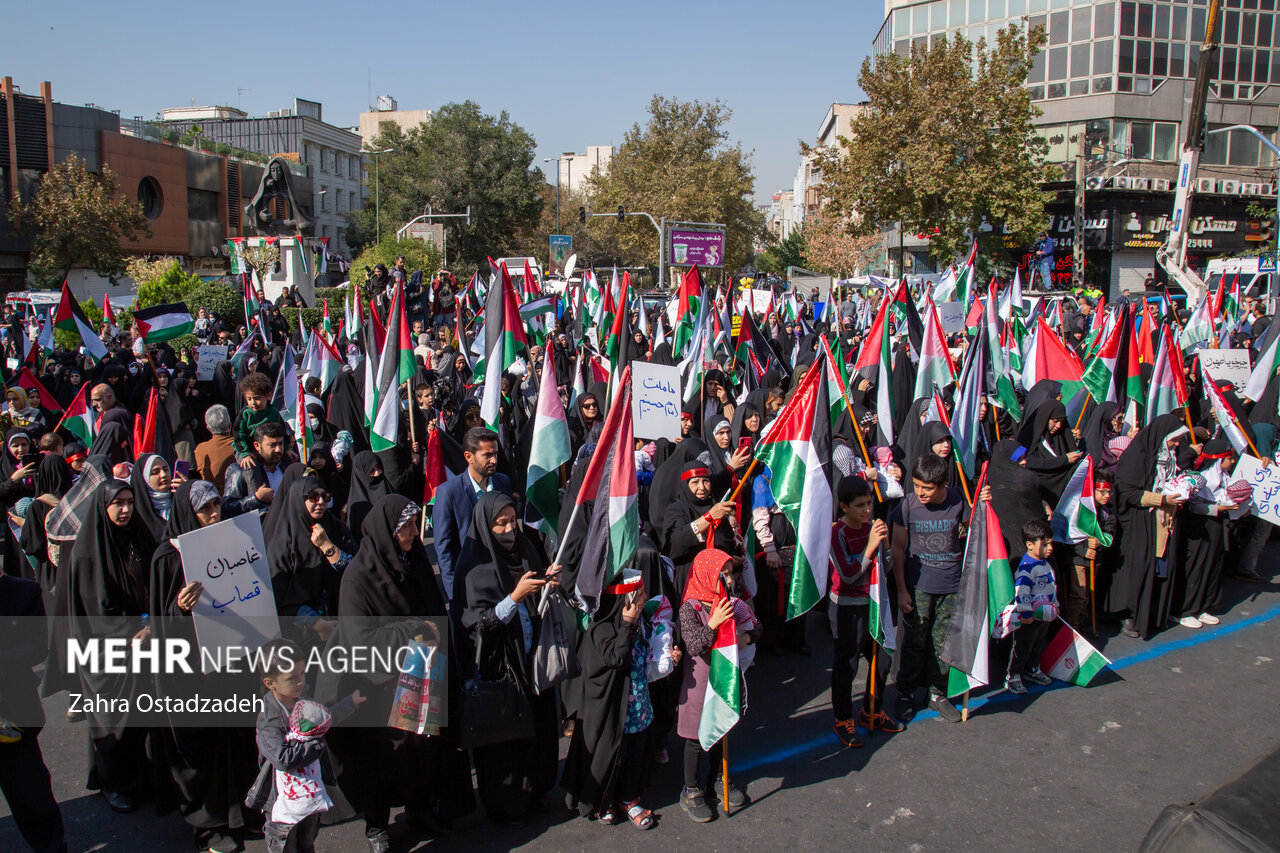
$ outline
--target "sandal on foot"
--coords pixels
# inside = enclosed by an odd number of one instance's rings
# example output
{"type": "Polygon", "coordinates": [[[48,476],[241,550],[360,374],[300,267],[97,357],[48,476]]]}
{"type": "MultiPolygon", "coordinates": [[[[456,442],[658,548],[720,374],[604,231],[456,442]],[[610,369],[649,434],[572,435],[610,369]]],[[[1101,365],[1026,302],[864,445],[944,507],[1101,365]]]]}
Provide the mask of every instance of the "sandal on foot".
{"type": "Polygon", "coordinates": [[[618,823],[619,821],[618,817],[612,809],[608,809],[601,812],[599,816],[599,822],[604,825],[608,826],[612,826],[618,823]]]}
{"type": "Polygon", "coordinates": [[[626,812],[629,819],[636,827],[642,830],[646,830],[652,828],[654,824],[653,814],[651,810],[647,810],[640,806],[638,800],[626,805],[626,812]]]}

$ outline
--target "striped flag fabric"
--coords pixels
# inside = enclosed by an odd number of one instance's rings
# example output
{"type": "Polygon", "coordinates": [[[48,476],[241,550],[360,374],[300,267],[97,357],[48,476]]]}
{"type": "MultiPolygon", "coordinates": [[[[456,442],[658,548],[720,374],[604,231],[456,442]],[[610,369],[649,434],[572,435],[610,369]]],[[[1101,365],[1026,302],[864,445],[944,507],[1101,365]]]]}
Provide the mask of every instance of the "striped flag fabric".
{"type": "MultiPolygon", "coordinates": [[[[1007,635],[1011,629],[1008,619],[1014,605],[1014,581],[998,519],[989,502],[979,499],[974,504],[971,524],[967,536],[960,583],[953,617],[939,657],[950,664],[947,691],[949,697],[960,695],[972,688],[989,684],[989,639],[1007,635]]],[[[986,481],[985,469],[976,493],[986,481]]]]}
{"type": "Polygon", "coordinates": [[[499,279],[495,286],[490,288],[484,312],[484,391],[481,403],[482,418],[491,430],[498,431],[501,399],[501,375],[514,363],[521,350],[527,353],[528,344],[519,310],[519,301],[504,262],[499,269],[499,279]]]}
{"type": "Polygon", "coordinates": [[[56,399],[28,367],[22,367],[11,381],[11,385],[16,385],[30,392],[39,392],[41,407],[60,414],[63,410],[56,399]]]}
{"type": "Polygon", "coordinates": [[[692,340],[703,311],[702,305],[704,293],[700,274],[696,263],[684,273],[675,301],[676,307],[674,333],[673,354],[678,358],[684,355],[685,349],[692,340]]]}
{"type": "Polygon", "coordinates": [[[308,459],[308,449],[314,445],[315,441],[306,411],[305,393],[302,381],[298,380],[296,384],[296,393],[294,409],[296,413],[295,435],[297,442],[300,460],[306,463],[308,459]]]}
{"type": "Polygon", "coordinates": [[[144,454],[154,453],[155,448],[158,390],[153,386],[149,391],[147,404],[145,412],[145,421],[142,415],[135,414],[132,445],[135,460],[141,459],[144,454]]]}
{"type": "Polygon", "coordinates": [[[1057,631],[1052,636],[1041,655],[1040,662],[1041,671],[1052,678],[1078,686],[1087,686],[1099,671],[1112,663],[1083,637],[1059,617],[1057,631]]]}
{"type": "Polygon", "coordinates": [[[411,379],[415,372],[416,366],[405,311],[403,286],[397,283],[388,315],[387,344],[381,355],[375,377],[373,404],[370,416],[370,447],[374,452],[395,448],[399,442],[400,411],[399,388],[411,379]]]}
{"type": "Polygon", "coordinates": [[[985,383],[987,348],[981,338],[988,333],[985,325],[979,329],[979,338],[969,347],[967,357],[958,383],[956,401],[949,430],[955,441],[955,450],[967,476],[971,478],[977,474],[978,451],[981,440],[981,406],[985,396],[985,383]]]}
{"type": "Polygon", "coordinates": [[[1204,394],[1211,404],[1215,420],[1238,454],[1250,453],[1250,442],[1243,430],[1238,417],[1233,411],[1215,382],[1201,363],[1201,378],[1204,394]]]}
{"type": "Polygon", "coordinates": [[[149,344],[159,343],[192,333],[194,329],[194,322],[186,304],[180,303],[163,304],[135,310],[133,316],[134,322],[145,342],[149,344]]]}
{"type": "Polygon", "coordinates": [[[115,313],[108,296],[104,293],[103,302],[103,318],[106,323],[114,327],[116,323],[115,313]]]}
{"type": "MultiPolygon", "coordinates": [[[[876,410],[881,413],[895,412],[892,390],[892,349],[887,316],[892,301],[887,295],[882,301],[871,328],[864,340],[853,369],[875,384],[877,393],[876,410]]],[[[881,443],[886,446],[892,445],[894,441],[892,417],[885,416],[878,419],[878,425],[884,439],[881,443]]]]}
{"type": "Polygon", "coordinates": [[[77,440],[87,448],[91,447],[96,434],[95,426],[96,420],[96,414],[89,405],[88,398],[91,391],[91,383],[84,383],[69,404],[65,413],[55,429],[64,429],[76,436],[77,440]]]}
{"type": "Polygon", "coordinates": [[[554,544],[558,542],[558,520],[561,508],[559,494],[559,470],[571,457],[571,440],[564,407],[559,394],[554,359],[554,339],[548,339],[543,356],[542,374],[537,402],[528,466],[526,520],[528,520],[528,508],[532,507],[539,516],[531,522],[554,544]]]}
{"type": "Polygon", "coordinates": [[[892,651],[896,649],[895,631],[892,619],[892,607],[887,574],[880,555],[878,551],[870,567],[869,590],[869,609],[868,627],[873,640],[886,651],[892,651]]]}
{"type": "Polygon", "coordinates": [[[68,284],[64,281],[59,303],[54,316],[53,326],[58,329],[71,332],[79,335],[87,352],[96,360],[102,360],[107,354],[107,348],[98,337],[79,304],[71,294],[68,284]]]}
{"type": "Polygon", "coordinates": [[[1199,303],[1183,329],[1178,343],[1181,349],[1191,353],[1208,346],[1215,333],[1214,318],[1208,295],[1199,303]]]}
{"type": "Polygon", "coordinates": [[[1175,344],[1172,331],[1168,326],[1163,326],[1147,396],[1147,400],[1145,410],[1146,426],[1155,419],[1187,404],[1188,394],[1185,374],[1182,365],[1182,352],[1175,344]]]}
{"type": "Polygon", "coordinates": [[[1092,457],[1085,455],[1078,463],[1051,517],[1055,541],[1079,544],[1090,538],[1095,538],[1102,547],[1109,547],[1112,543],[1112,536],[1103,530],[1099,522],[1094,496],[1094,467],[1092,457]]]}
{"type": "Polygon", "coordinates": [[[629,365],[622,373],[622,392],[609,409],[597,447],[597,452],[593,454],[578,494],[577,503],[581,506],[589,500],[594,500],[586,541],[575,583],[576,596],[589,614],[594,614],[605,586],[621,575],[623,568],[633,565],[638,547],[639,521],[631,395],[631,373],[629,365]]]}
{"type": "MultiPolygon", "coordinates": [[[[726,734],[741,719],[742,705],[742,671],[740,665],[736,618],[729,618],[716,627],[716,636],[710,652],[709,674],[698,730],[699,744],[707,751],[726,734]]],[[[718,582],[720,598],[729,598],[721,577],[718,582]]]]}
{"type": "Polygon", "coordinates": [[[920,358],[913,395],[913,399],[919,399],[930,394],[934,386],[945,387],[955,380],[956,372],[937,313],[936,305],[928,298],[923,323],[923,333],[920,351],[920,358]]]}
{"type": "Polygon", "coordinates": [[[1242,391],[1242,396],[1254,401],[1259,400],[1267,385],[1280,369],[1280,334],[1276,334],[1280,329],[1273,330],[1269,328],[1262,344],[1262,352],[1252,370],[1249,378],[1242,391]]]}
{"type": "Polygon", "coordinates": [[[1114,323],[1102,342],[1096,354],[1089,361],[1082,376],[1082,381],[1096,402],[1116,401],[1114,375],[1121,352],[1121,341],[1126,330],[1127,318],[1123,321],[1114,323]]]}
{"type": "Polygon", "coordinates": [[[821,600],[826,590],[830,552],[830,524],[834,511],[831,484],[832,434],[824,349],[759,444],[755,457],[772,472],[771,485],[778,508],[792,525],[797,537],[794,562],[788,596],[786,619],[792,619],[808,611],[821,600]]]}
{"type": "Polygon", "coordinates": [[[428,429],[424,462],[425,478],[423,501],[424,507],[433,505],[436,492],[448,478],[448,473],[444,462],[443,451],[439,428],[428,429]]]}

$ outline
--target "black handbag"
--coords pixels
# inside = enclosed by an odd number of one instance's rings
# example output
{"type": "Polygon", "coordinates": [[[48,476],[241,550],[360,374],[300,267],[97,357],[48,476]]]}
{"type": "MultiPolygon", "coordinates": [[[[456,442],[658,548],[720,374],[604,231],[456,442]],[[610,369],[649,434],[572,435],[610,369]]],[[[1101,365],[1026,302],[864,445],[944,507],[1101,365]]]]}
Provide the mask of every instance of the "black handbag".
{"type": "Polygon", "coordinates": [[[464,683],[461,695],[461,717],[460,740],[462,749],[473,749],[533,737],[535,732],[532,704],[521,679],[504,655],[502,676],[496,680],[482,679],[480,666],[482,639],[477,643],[475,676],[464,683]]]}
{"type": "Polygon", "coordinates": [[[541,620],[537,645],[534,649],[532,673],[532,686],[535,694],[540,695],[567,679],[578,676],[581,671],[574,647],[577,632],[576,627],[575,611],[564,599],[560,591],[552,589],[547,591],[540,603],[539,610],[541,620]]]}

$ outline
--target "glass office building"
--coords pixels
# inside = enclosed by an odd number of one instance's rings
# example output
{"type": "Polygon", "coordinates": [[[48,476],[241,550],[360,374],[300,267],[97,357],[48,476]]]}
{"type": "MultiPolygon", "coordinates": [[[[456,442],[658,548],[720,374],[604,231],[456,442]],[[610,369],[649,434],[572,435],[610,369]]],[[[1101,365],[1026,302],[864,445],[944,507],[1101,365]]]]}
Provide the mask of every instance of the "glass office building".
{"type": "MultiPolygon", "coordinates": [[[[1126,289],[1153,269],[1154,248],[1163,238],[1145,226],[1173,207],[1169,186],[1180,146],[1179,129],[1198,69],[1209,0],[1162,2],[1042,0],[938,0],[915,4],[887,0],[885,20],[874,41],[874,54],[908,54],[914,45],[926,46],[946,35],[993,42],[998,31],[1009,24],[1044,28],[1048,39],[1029,72],[1027,85],[1036,106],[1044,113],[1036,121],[1049,145],[1048,160],[1064,166],[1053,228],[1067,236],[1073,229],[1069,208],[1074,196],[1076,143],[1083,132],[1088,147],[1087,175],[1096,176],[1087,199],[1087,222],[1108,224],[1086,240],[1091,262],[1113,267],[1086,272],[1093,282],[1126,289]],[[1132,237],[1134,216],[1144,225],[1146,240],[1132,237]]],[[[1280,101],[1280,49],[1277,45],[1277,0],[1222,0],[1220,45],[1213,72],[1208,107],[1209,128],[1250,123],[1275,139],[1280,101]]],[[[1274,156],[1248,133],[1208,135],[1192,216],[1210,217],[1218,229],[1193,247],[1193,263],[1241,249],[1264,238],[1268,223],[1249,222],[1244,209],[1251,200],[1275,199],[1277,166],[1274,156]]]]}

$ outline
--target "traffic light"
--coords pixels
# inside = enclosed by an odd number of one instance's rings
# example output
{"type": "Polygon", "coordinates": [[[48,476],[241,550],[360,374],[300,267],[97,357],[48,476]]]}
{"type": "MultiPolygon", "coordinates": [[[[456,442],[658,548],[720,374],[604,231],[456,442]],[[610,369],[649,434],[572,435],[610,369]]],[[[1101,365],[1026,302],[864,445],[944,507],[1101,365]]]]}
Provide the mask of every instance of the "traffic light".
{"type": "Polygon", "coordinates": [[[578,216],[580,223],[585,225],[587,217],[585,206],[579,206],[578,216]]]}
{"type": "Polygon", "coordinates": [[[624,221],[625,217],[625,211],[623,205],[619,205],[617,213],[619,221],[620,222],[624,221]]]}

